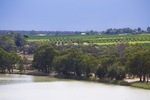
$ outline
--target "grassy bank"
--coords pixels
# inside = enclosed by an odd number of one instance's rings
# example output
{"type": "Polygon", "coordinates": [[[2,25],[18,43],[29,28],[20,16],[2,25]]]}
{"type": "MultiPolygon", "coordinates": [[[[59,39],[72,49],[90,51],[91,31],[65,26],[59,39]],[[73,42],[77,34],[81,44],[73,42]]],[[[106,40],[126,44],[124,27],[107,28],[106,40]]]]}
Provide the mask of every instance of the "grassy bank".
{"type": "Polygon", "coordinates": [[[130,86],[130,83],[127,82],[122,80],[99,80],[98,82],[102,83],[111,84],[124,86],[130,86]]]}
{"type": "Polygon", "coordinates": [[[150,90],[150,84],[144,83],[139,83],[141,82],[137,83],[132,83],[131,86],[133,87],[146,89],[150,90]]]}

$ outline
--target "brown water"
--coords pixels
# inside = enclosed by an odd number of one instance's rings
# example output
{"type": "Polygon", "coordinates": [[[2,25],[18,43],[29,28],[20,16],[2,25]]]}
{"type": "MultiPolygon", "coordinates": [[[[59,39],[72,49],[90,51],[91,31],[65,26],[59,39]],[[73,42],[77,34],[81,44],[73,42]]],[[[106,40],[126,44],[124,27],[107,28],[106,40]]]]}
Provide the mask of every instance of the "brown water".
{"type": "Polygon", "coordinates": [[[87,82],[78,81],[66,80],[62,80],[53,78],[45,77],[34,76],[22,75],[11,75],[3,74],[5,75],[0,75],[0,100],[150,100],[150,90],[147,90],[134,88],[122,86],[111,85],[107,85],[99,83],[87,82]]]}

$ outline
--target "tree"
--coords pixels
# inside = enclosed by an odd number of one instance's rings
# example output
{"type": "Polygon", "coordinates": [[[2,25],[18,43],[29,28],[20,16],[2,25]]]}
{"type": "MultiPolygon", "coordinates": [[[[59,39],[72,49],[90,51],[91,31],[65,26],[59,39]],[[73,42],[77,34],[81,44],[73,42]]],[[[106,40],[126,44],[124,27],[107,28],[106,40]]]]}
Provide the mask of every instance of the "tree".
{"type": "Polygon", "coordinates": [[[10,74],[12,69],[12,73],[13,71],[13,67],[16,66],[14,65],[18,63],[18,62],[21,58],[14,52],[10,52],[4,51],[4,50],[0,48],[0,68],[1,72],[5,72],[6,68],[9,72],[10,74]]]}
{"type": "Polygon", "coordinates": [[[15,43],[17,47],[21,47],[24,46],[25,42],[26,42],[24,38],[21,34],[17,33],[14,35],[14,37],[15,43]]]}
{"type": "Polygon", "coordinates": [[[20,71],[21,73],[24,69],[24,62],[21,58],[19,61],[19,65],[18,63],[19,67],[18,68],[20,71]]]}
{"type": "Polygon", "coordinates": [[[98,68],[99,63],[98,59],[93,56],[89,54],[84,54],[83,59],[83,65],[84,71],[87,77],[88,75],[88,78],[90,73],[94,73],[95,74],[98,68]]]}
{"type": "Polygon", "coordinates": [[[106,34],[110,34],[109,35],[113,34],[113,29],[111,28],[109,29],[107,29],[106,34]]]}
{"type": "Polygon", "coordinates": [[[34,64],[33,63],[34,67],[38,69],[39,70],[41,70],[46,73],[50,73],[50,71],[52,67],[52,63],[55,56],[56,56],[57,52],[54,48],[49,45],[44,45],[40,47],[39,48],[35,54],[34,57],[34,62],[33,60],[34,64]]]}
{"type": "Polygon", "coordinates": [[[56,56],[53,61],[53,69],[59,73],[59,74],[64,73],[62,74],[66,75],[68,74],[64,72],[66,65],[67,61],[66,63],[66,56],[56,56]]]}
{"type": "Polygon", "coordinates": [[[106,71],[107,69],[106,70],[104,66],[99,66],[96,72],[96,74],[100,79],[104,79],[107,73],[106,71]]]}
{"type": "Polygon", "coordinates": [[[138,33],[141,33],[142,29],[140,28],[138,28],[138,33]]]}
{"type": "Polygon", "coordinates": [[[117,58],[116,56],[117,59],[117,62],[120,62],[121,64],[121,65],[125,66],[127,61],[127,57],[124,55],[126,55],[125,52],[126,54],[126,50],[128,46],[128,44],[124,43],[120,43],[122,44],[117,44],[116,47],[116,51],[115,49],[116,53],[117,58]]]}
{"type": "Polygon", "coordinates": [[[116,78],[114,79],[118,80],[123,80],[121,79],[125,78],[125,67],[121,66],[122,65],[118,63],[114,63],[112,66],[108,67],[108,77],[110,77],[112,79],[116,78]]]}
{"type": "Polygon", "coordinates": [[[83,62],[82,64],[83,56],[83,52],[80,50],[73,48],[72,48],[68,50],[67,59],[67,60],[69,64],[68,64],[70,67],[72,72],[76,72],[74,73],[78,76],[81,76],[83,67],[83,62]]]}
{"type": "Polygon", "coordinates": [[[150,27],[147,27],[147,32],[150,33],[150,27]]]}
{"type": "Polygon", "coordinates": [[[98,67],[98,69],[96,73],[96,76],[97,74],[99,78],[102,79],[106,78],[107,76],[109,67],[111,67],[113,65],[114,61],[114,59],[108,58],[103,58],[101,61],[101,65],[102,66],[98,67]]]}
{"type": "Polygon", "coordinates": [[[14,41],[13,38],[5,35],[4,35],[0,37],[0,47],[7,51],[15,51],[16,50],[16,46],[14,41]]]}
{"type": "Polygon", "coordinates": [[[6,63],[6,65],[9,72],[9,73],[13,72],[13,69],[16,63],[18,63],[21,59],[21,57],[17,54],[15,52],[12,52],[8,53],[6,57],[7,57],[6,60],[7,58],[6,63]]]}
{"type": "Polygon", "coordinates": [[[1,72],[3,72],[4,73],[6,69],[6,65],[7,57],[8,53],[2,49],[0,47],[0,68],[1,72]]]}
{"type": "Polygon", "coordinates": [[[32,54],[36,53],[36,52],[38,48],[38,46],[39,48],[41,44],[36,42],[30,42],[27,44],[28,46],[26,49],[26,50],[28,54],[32,54]]]}
{"type": "Polygon", "coordinates": [[[149,66],[150,62],[149,64],[150,60],[150,55],[149,51],[143,52],[146,50],[140,50],[136,52],[129,57],[128,64],[128,70],[134,75],[136,75],[140,77],[140,81],[142,81],[142,76],[143,78],[144,83],[146,80],[145,81],[146,75],[149,75],[150,70],[149,66]]]}
{"type": "Polygon", "coordinates": [[[87,76],[88,78],[90,73],[94,73],[95,75],[98,66],[98,62],[97,58],[96,58],[90,54],[84,54],[83,51],[80,50],[75,48],[70,48],[72,49],[67,50],[67,53],[60,56],[55,57],[54,61],[53,62],[54,69],[60,73],[62,73],[62,74],[67,76],[71,75],[75,75],[81,77],[82,74],[87,76]]]}
{"type": "Polygon", "coordinates": [[[144,65],[143,72],[143,80],[145,83],[146,80],[146,76],[147,78],[147,84],[149,80],[150,70],[150,50],[145,50],[145,52],[143,54],[143,67],[144,65]]]}

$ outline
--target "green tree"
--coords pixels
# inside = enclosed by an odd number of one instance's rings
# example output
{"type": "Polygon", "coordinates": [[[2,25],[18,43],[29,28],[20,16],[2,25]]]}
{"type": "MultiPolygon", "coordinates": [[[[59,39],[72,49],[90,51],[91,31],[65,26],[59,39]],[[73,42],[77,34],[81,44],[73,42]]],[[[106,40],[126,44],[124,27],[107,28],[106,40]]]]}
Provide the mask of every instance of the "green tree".
{"type": "Polygon", "coordinates": [[[9,52],[11,53],[8,53],[6,57],[7,57],[6,60],[7,58],[6,63],[6,65],[9,72],[9,73],[13,72],[13,67],[14,69],[15,64],[17,64],[21,58],[19,55],[14,52],[9,52]]]}
{"type": "Polygon", "coordinates": [[[70,67],[71,67],[72,71],[74,71],[77,76],[81,76],[82,72],[83,62],[82,64],[83,56],[83,52],[80,50],[73,48],[72,48],[68,50],[67,59],[68,62],[70,67]]]}
{"type": "Polygon", "coordinates": [[[146,79],[146,75],[147,77],[147,84],[149,80],[150,70],[150,50],[145,50],[145,52],[143,54],[143,61],[142,59],[143,63],[143,67],[144,65],[143,72],[143,80],[145,83],[146,79]]]}
{"type": "Polygon", "coordinates": [[[16,46],[14,41],[12,37],[4,35],[0,37],[0,47],[7,51],[16,51],[16,46]]]}
{"type": "Polygon", "coordinates": [[[84,71],[87,77],[88,76],[89,76],[90,73],[92,73],[96,74],[96,72],[98,68],[99,64],[99,60],[93,56],[89,54],[84,54],[83,58],[84,56],[83,61],[83,65],[84,71]]]}
{"type": "Polygon", "coordinates": [[[0,47],[0,69],[2,73],[4,73],[7,67],[6,66],[7,57],[8,53],[2,49],[0,47]]]}
{"type": "Polygon", "coordinates": [[[102,66],[98,67],[98,69],[96,73],[99,77],[101,79],[103,79],[107,77],[108,73],[109,66],[110,68],[114,63],[114,59],[110,58],[103,58],[101,61],[101,65],[102,66]]]}
{"type": "Polygon", "coordinates": [[[52,63],[54,58],[57,53],[57,52],[54,48],[49,45],[44,45],[40,47],[39,48],[35,54],[34,57],[33,66],[39,70],[41,70],[46,73],[50,73],[50,71],[52,68],[52,63]]]}
{"type": "Polygon", "coordinates": [[[72,74],[79,76],[81,76],[81,74],[82,74],[84,70],[83,65],[83,57],[84,55],[82,51],[74,48],[70,48],[72,49],[67,50],[67,54],[62,55],[64,56],[59,56],[55,58],[54,62],[53,62],[56,69],[59,73],[63,73],[64,75],[68,76],[72,74]]]}
{"type": "Polygon", "coordinates": [[[25,45],[25,41],[26,42],[24,37],[20,34],[18,33],[17,32],[14,36],[15,43],[17,47],[21,47],[25,45]]]}
{"type": "Polygon", "coordinates": [[[108,77],[112,79],[121,80],[124,78],[125,78],[125,67],[121,66],[121,64],[116,63],[115,62],[112,66],[108,67],[108,77]]]}
{"type": "MultiPolygon", "coordinates": [[[[128,64],[128,70],[134,75],[136,75],[140,77],[140,81],[142,81],[142,78],[143,74],[145,78],[145,74],[146,74],[144,70],[145,70],[146,67],[145,64],[146,63],[144,59],[146,57],[142,56],[144,55],[144,52],[141,50],[140,50],[136,52],[129,57],[128,64]]],[[[145,82],[145,79],[144,80],[145,82]]]]}
{"type": "Polygon", "coordinates": [[[16,65],[14,64],[18,64],[17,63],[20,59],[20,57],[14,52],[10,52],[4,51],[4,50],[0,48],[0,68],[1,72],[5,72],[6,68],[9,72],[10,74],[12,70],[13,73],[13,67],[16,65]]]}
{"type": "Polygon", "coordinates": [[[72,73],[70,72],[74,72],[74,68],[73,70],[72,66],[69,65],[68,59],[67,55],[62,55],[64,56],[59,56],[55,57],[54,61],[53,62],[53,66],[54,70],[58,72],[60,74],[64,74],[62,75],[68,76],[72,73]]]}

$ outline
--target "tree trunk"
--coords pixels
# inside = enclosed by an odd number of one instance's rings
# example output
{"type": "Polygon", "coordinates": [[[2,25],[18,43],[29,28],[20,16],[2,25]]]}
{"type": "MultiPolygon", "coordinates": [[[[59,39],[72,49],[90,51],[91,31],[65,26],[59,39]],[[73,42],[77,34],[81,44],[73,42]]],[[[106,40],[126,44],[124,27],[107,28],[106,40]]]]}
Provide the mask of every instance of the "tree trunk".
{"type": "Polygon", "coordinates": [[[149,81],[149,75],[147,75],[147,84],[149,81]]]}
{"type": "Polygon", "coordinates": [[[140,82],[142,82],[142,76],[140,74],[140,82]]]}
{"type": "Polygon", "coordinates": [[[11,73],[11,72],[9,68],[8,71],[10,75],[11,73]]]}
{"type": "Polygon", "coordinates": [[[146,80],[146,75],[143,75],[143,82],[147,81],[146,80]]]}
{"type": "Polygon", "coordinates": [[[50,67],[48,67],[47,70],[48,70],[47,73],[50,73],[50,67]]]}

